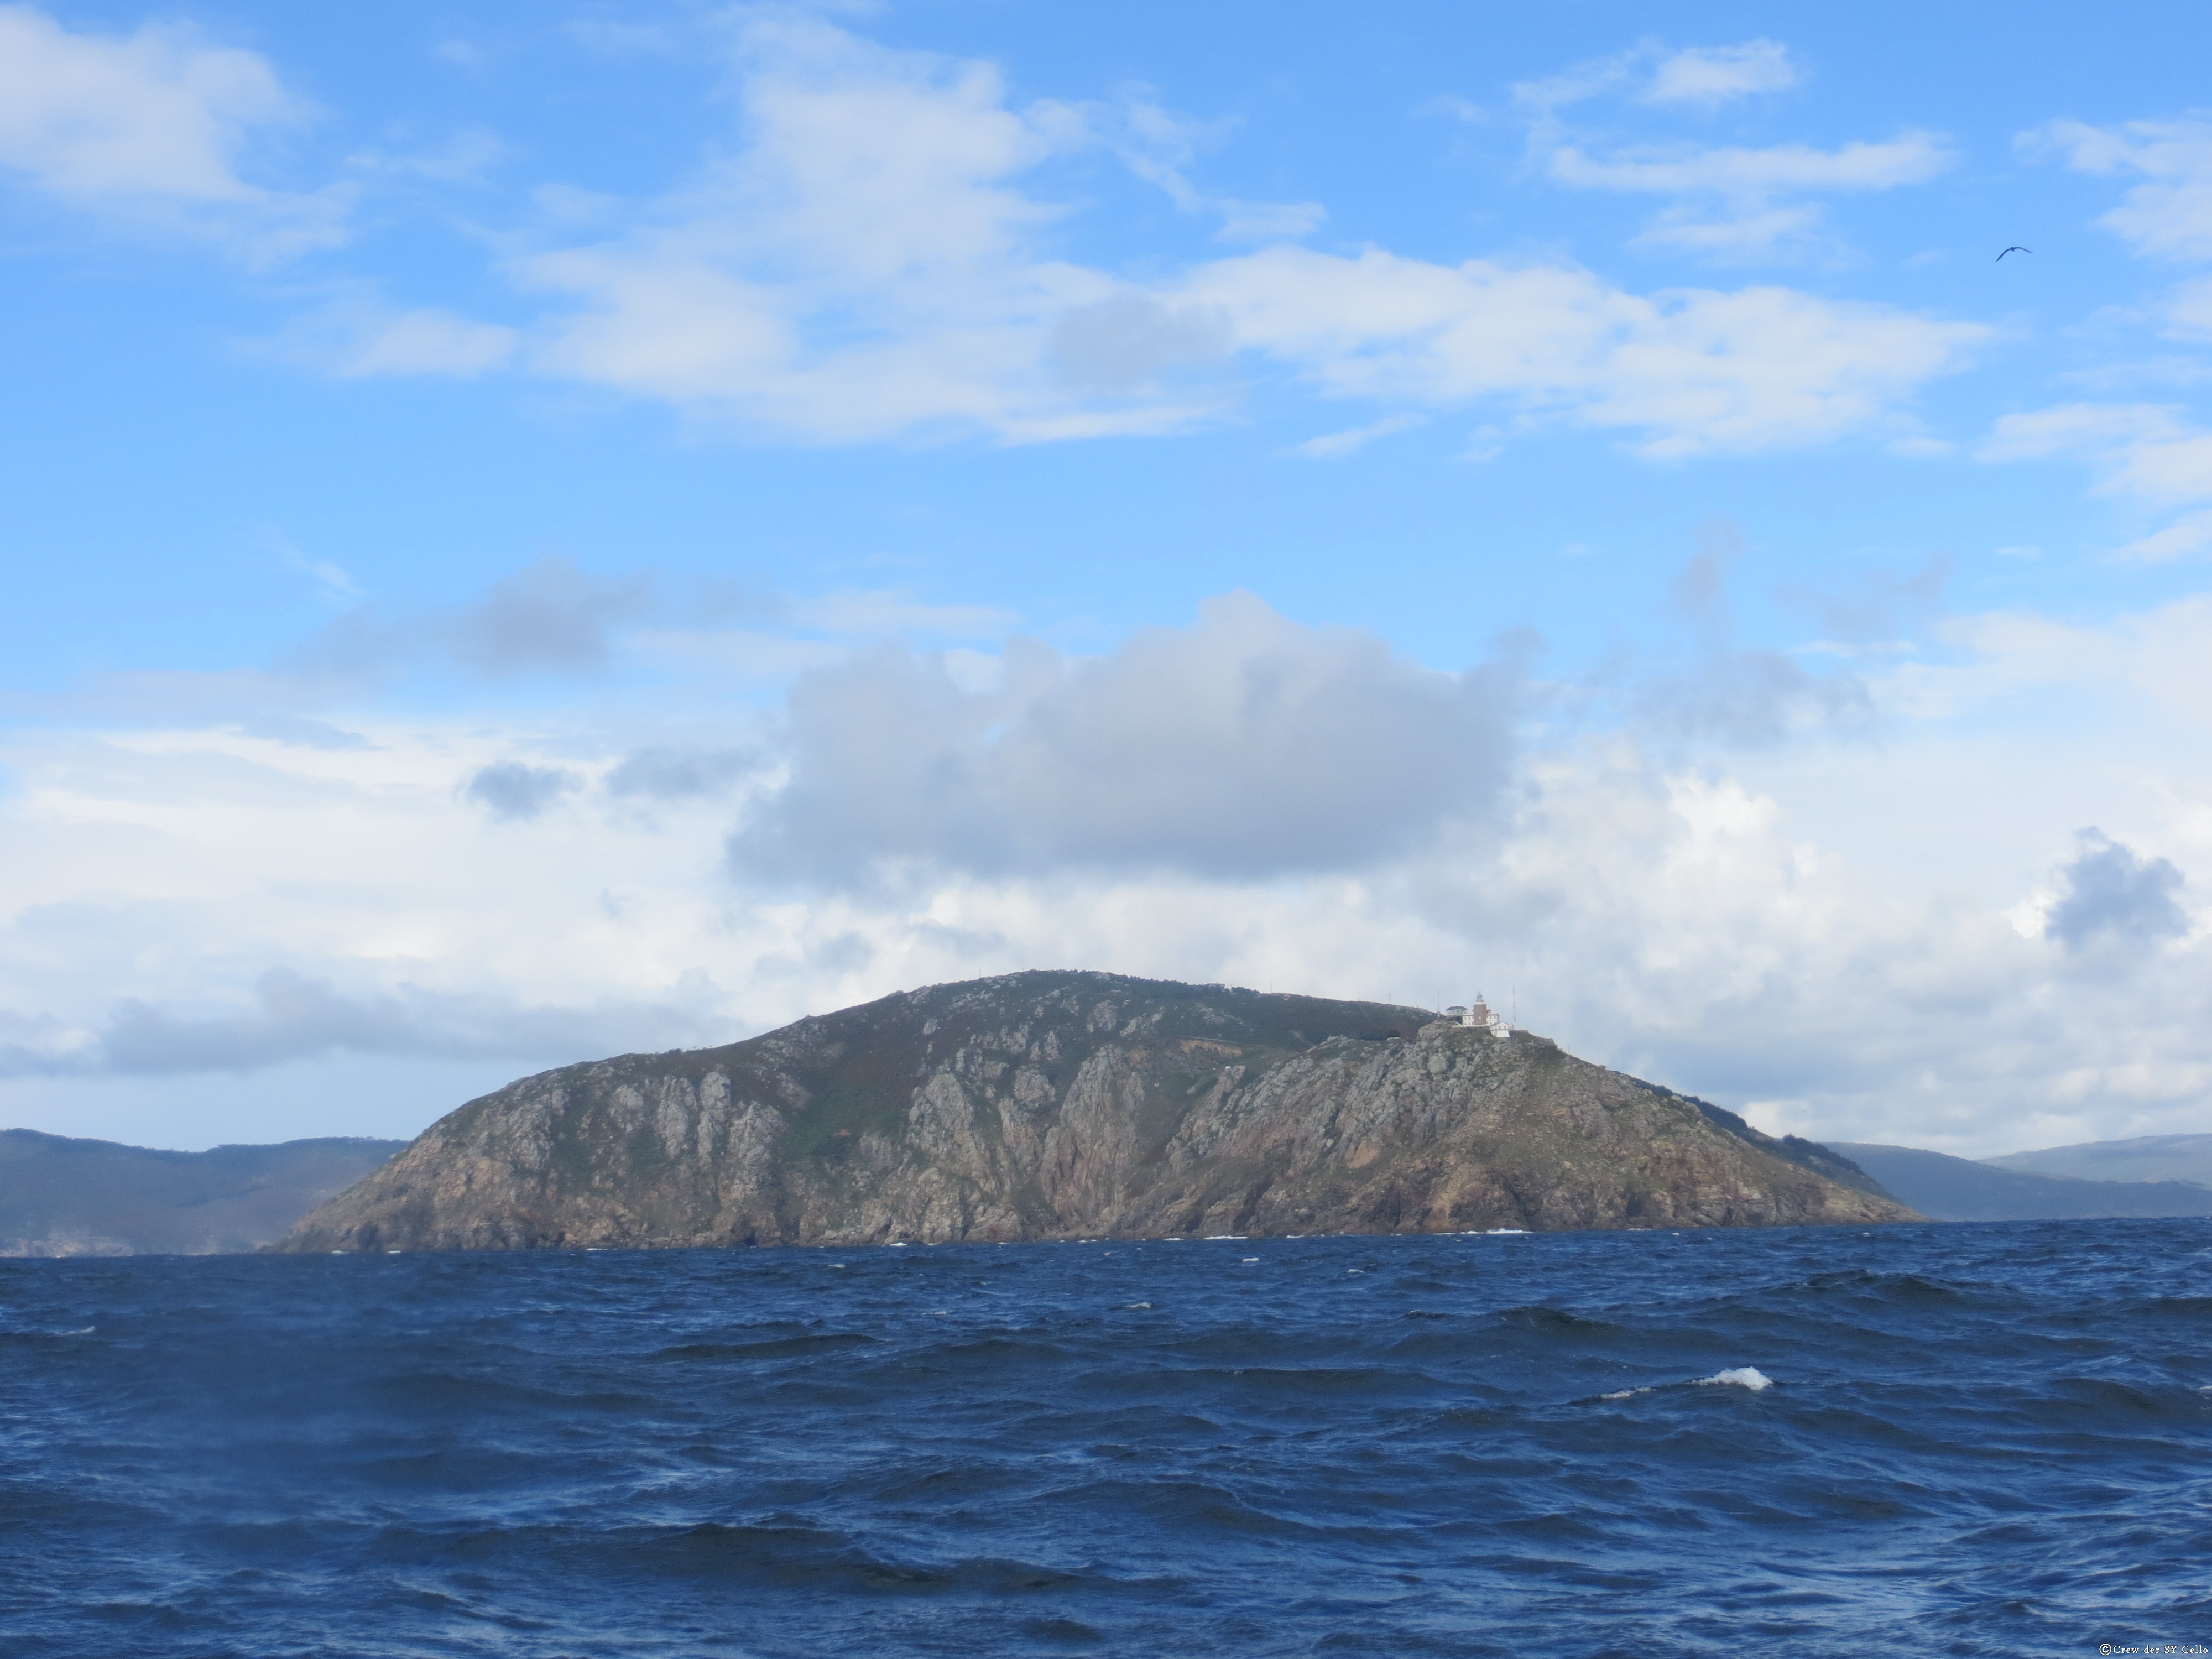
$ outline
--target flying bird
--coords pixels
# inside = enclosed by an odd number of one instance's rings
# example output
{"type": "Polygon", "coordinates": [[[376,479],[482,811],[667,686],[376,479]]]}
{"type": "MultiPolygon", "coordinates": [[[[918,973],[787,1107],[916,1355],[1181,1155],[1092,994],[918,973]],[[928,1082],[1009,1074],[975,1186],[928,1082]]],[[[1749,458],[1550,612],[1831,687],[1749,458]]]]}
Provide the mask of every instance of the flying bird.
{"type": "Polygon", "coordinates": [[[2034,250],[2018,245],[2013,245],[2002,251],[1996,259],[1999,262],[2010,252],[2016,252],[2033,253],[2034,250]]]}

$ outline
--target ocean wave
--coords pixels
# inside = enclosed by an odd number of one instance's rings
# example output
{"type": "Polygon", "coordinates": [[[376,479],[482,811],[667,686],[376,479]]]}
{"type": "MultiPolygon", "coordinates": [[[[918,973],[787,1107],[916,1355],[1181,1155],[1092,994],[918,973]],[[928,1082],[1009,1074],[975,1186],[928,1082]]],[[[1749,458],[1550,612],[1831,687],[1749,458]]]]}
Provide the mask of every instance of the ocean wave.
{"type": "Polygon", "coordinates": [[[1267,1240],[1260,1254],[1127,1246],[904,1249],[0,1263],[0,1620],[13,1654],[163,1659],[179,1653],[547,1659],[714,1655],[894,1659],[1093,1650],[1133,1656],[1613,1652],[1679,1659],[1741,1647],[1831,1659],[1926,1644],[1984,1656],[2082,1650],[2118,1626],[2202,1620],[2212,1424],[2212,1301],[2203,1287],[2212,1224],[2194,1222],[1544,1237],[1540,1249],[1494,1250],[1463,1237],[1267,1240]]]}

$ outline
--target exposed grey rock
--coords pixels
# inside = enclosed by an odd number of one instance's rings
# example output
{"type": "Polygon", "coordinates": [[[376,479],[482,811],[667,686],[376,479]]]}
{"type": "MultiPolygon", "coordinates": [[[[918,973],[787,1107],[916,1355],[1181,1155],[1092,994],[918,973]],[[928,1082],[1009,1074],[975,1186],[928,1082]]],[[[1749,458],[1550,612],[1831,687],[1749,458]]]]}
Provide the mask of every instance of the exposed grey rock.
{"type": "Polygon", "coordinates": [[[1547,1039],[1428,1024],[1419,1010],[1070,972],[1034,972],[903,993],[719,1048],[616,1058],[528,1077],[448,1115],[386,1167],[305,1218],[279,1248],[301,1251],[880,1243],[1238,1234],[1749,1225],[1915,1219],[1850,1163],[1807,1142],[1769,1139],[1722,1110],[1569,1056],[1547,1039]]]}

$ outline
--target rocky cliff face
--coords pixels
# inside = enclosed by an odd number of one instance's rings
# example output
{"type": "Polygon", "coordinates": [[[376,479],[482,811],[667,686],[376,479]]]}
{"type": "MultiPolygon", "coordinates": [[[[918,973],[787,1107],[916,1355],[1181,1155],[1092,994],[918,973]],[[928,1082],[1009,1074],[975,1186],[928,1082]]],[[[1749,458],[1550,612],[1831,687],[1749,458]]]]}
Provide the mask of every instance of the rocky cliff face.
{"type": "Polygon", "coordinates": [[[305,1217],[279,1248],[298,1251],[883,1243],[1240,1234],[1762,1225],[1916,1219],[1848,1162],[1802,1140],[1775,1141],[1718,1109],[1569,1056],[1546,1039],[1426,1024],[1419,1010],[1069,972],[1034,972],[903,993],[720,1048],[620,1057],[536,1075],[459,1108],[378,1172],[305,1217]]]}

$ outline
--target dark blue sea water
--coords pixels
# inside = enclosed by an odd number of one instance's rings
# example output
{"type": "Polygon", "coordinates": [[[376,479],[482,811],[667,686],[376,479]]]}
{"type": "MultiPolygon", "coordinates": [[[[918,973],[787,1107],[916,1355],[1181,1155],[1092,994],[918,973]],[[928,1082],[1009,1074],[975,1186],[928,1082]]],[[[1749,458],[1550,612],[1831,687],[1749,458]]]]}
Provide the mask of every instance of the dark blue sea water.
{"type": "Polygon", "coordinates": [[[2131,1221],[1883,1229],[757,1251],[0,1262],[0,1650],[10,1656],[1001,1656],[2094,1654],[2100,1643],[2212,1642],[2212,1221],[2131,1221]]]}

